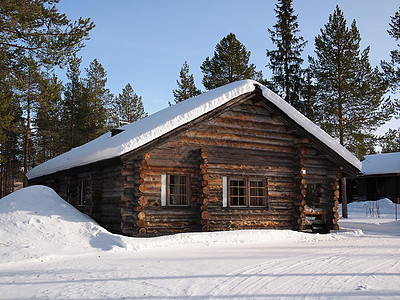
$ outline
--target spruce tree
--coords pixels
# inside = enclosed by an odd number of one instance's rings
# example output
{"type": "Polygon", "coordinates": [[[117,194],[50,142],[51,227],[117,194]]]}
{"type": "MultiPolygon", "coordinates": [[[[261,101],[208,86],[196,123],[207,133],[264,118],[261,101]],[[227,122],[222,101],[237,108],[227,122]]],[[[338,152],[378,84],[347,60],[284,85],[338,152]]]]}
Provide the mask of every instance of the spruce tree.
{"type": "Polygon", "coordinates": [[[292,6],[292,0],[279,0],[275,10],[277,19],[277,23],[273,26],[274,30],[268,29],[272,42],[276,45],[277,49],[273,50],[267,50],[267,55],[270,61],[267,66],[271,68],[272,72],[272,87],[278,94],[290,104],[296,108],[300,108],[300,98],[302,83],[302,71],[301,66],[303,62],[301,54],[306,44],[302,36],[296,36],[299,32],[297,19],[297,15],[294,14],[294,10],[292,6]]]}
{"type": "Polygon", "coordinates": [[[176,80],[179,89],[173,90],[173,94],[175,99],[175,103],[177,103],[181,102],[190,98],[201,94],[201,91],[195,86],[193,74],[189,74],[189,66],[187,62],[188,61],[185,61],[182,68],[181,67],[180,76],[180,81],[176,80]]]}
{"type": "MultiPolygon", "coordinates": [[[[392,50],[390,54],[391,58],[391,62],[382,61],[381,66],[385,74],[385,77],[389,83],[391,88],[394,93],[400,90],[400,44],[397,43],[398,49],[392,50]]],[[[400,41],[400,7],[399,12],[398,10],[392,18],[391,16],[390,30],[388,30],[389,35],[397,41],[400,41]]],[[[396,101],[396,116],[400,118],[400,101],[398,98],[396,101]]]]}
{"type": "Polygon", "coordinates": [[[315,50],[316,58],[309,57],[310,67],[316,82],[318,111],[320,118],[319,125],[332,136],[339,139],[340,143],[360,158],[369,152],[373,151],[374,141],[373,131],[389,119],[393,112],[393,107],[389,98],[382,98],[388,88],[377,68],[372,68],[369,61],[369,47],[360,52],[360,44],[361,38],[354,19],[349,29],[342,11],[337,6],[333,14],[329,15],[329,21],[315,39],[315,50]]]}
{"type": "Polygon", "coordinates": [[[86,87],[88,111],[85,128],[86,132],[86,142],[91,140],[106,132],[108,130],[107,125],[107,111],[112,107],[113,96],[106,87],[107,78],[106,76],[106,72],[101,64],[95,58],[90,64],[88,68],[85,68],[86,72],[86,80],[85,78],[86,87]]]}
{"type": "Polygon", "coordinates": [[[89,111],[87,103],[84,81],[80,77],[80,69],[81,59],[75,55],[70,59],[67,71],[67,77],[69,81],[66,85],[64,91],[64,95],[62,103],[62,109],[61,118],[62,122],[61,137],[63,141],[64,147],[63,151],[67,151],[82,144],[86,141],[85,127],[87,122],[86,121],[89,111]]]}
{"type": "Polygon", "coordinates": [[[262,73],[255,71],[256,67],[253,63],[249,65],[250,51],[247,51],[245,46],[236,38],[235,34],[230,33],[217,44],[215,48],[214,55],[211,59],[207,57],[200,67],[204,75],[202,82],[206,89],[210,90],[229,83],[245,79],[249,79],[262,80],[262,73]]]}
{"type": "Polygon", "coordinates": [[[46,161],[61,153],[60,134],[60,110],[61,98],[62,84],[54,74],[53,76],[46,76],[40,85],[40,91],[38,99],[38,106],[35,121],[34,123],[36,128],[35,140],[38,153],[34,164],[38,164],[46,161]]]}
{"type": "Polygon", "coordinates": [[[121,94],[116,97],[114,103],[114,108],[113,110],[116,116],[115,126],[119,127],[120,126],[127,123],[131,123],[143,118],[147,116],[147,114],[144,109],[144,106],[142,101],[142,97],[137,95],[134,91],[131,85],[128,83],[123,89],[121,94]]]}
{"type": "MultiPolygon", "coordinates": [[[[390,84],[394,92],[395,91],[400,88],[400,44],[398,44],[399,49],[392,50],[390,54],[391,60],[390,62],[381,61],[381,65],[390,84]]],[[[390,30],[388,30],[389,35],[397,41],[400,41],[400,7],[399,12],[398,10],[392,18],[391,16],[390,30]]]]}
{"type": "Polygon", "coordinates": [[[382,153],[399,152],[400,152],[400,127],[398,130],[394,129],[389,129],[385,134],[385,135],[380,137],[379,139],[379,143],[382,148],[382,153]]]}

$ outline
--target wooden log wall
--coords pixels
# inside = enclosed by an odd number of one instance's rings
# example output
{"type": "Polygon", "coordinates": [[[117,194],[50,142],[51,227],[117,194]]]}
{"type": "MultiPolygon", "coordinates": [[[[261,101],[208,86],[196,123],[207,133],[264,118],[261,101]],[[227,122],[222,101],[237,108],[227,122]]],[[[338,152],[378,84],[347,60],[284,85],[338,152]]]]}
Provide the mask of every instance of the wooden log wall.
{"type": "Polygon", "coordinates": [[[55,176],[55,178],[47,180],[41,183],[54,189],[63,199],[71,204],[84,213],[90,216],[106,229],[114,233],[121,233],[121,215],[120,211],[121,203],[120,196],[122,191],[121,184],[121,165],[115,165],[100,169],[77,173],[75,175],[55,176]],[[85,193],[86,206],[79,205],[81,195],[80,184],[83,179],[85,182],[85,193]]]}
{"type": "MultiPolygon", "coordinates": [[[[302,155],[300,160],[301,168],[306,169],[306,175],[300,180],[307,179],[302,183],[306,184],[300,187],[306,189],[306,191],[301,191],[301,195],[307,196],[307,187],[313,185],[316,189],[316,197],[314,207],[308,207],[304,210],[300,209],[303,213],[300,213],[301,220],[298,220],[299,228],[300,230],[304,226],[306,216],[316,216],[324,221],[329,225],[332,230],[338,227],[334,225],[335,221],[335,205],[339,205],[337,199],[333,197],[331,192],[334,188],[334,192],[338,189],[337,182],[337,171],[339,166],[328,159],[325,152],[317,150],[313,143],[303,144],[304,150],[304,155],[302,155]]],[[[337,195],[340,192],[336,192],[337,195]]]]}
{"type": "MultiPolygon", "coordinates": [[[[140,158],[135,158],[128,162],[125,162],[121,170],[121,175],[122,179],[121,186],[122,190],[121,197],[121,220],[122,218],[121,228],[122,234],[131,236],[139,234],[139,229],[137,223],[139,219],[138,218],[138,190],[137,188],[140,183],[140,168],[141,170],[140,162],[140,158]]],[[[141,206],[142,208],[145,204],[142,198],[140,207],[141,206]]],[[[143,171],[143,177],[145,174],[143,171]]]]}
{"type": "Polygon", "coordinates": [[[122,188],[121,165],[117,163],[117,165],[106,167],[98,174],[94,173],[93,179],[93,184],[97,185],[97,197],[102,199],[99,201],[94,199],[94,213],[99,216],[99,223],[108,230],[114,233],[122,233],[121,226],[121,194],[123,190],[122,188]]]}
{"type": "MultiPolygon", "coordinates": [[[[295,137],[283,121],[259,103],[251,101],[240,105],[217,117],[203,122],[199,125],[150,150],[146,166],[146,175],[143,182],[145,189],[142,196],[146,198],[146,206],[143,211],[145,217],[143,227],[149,235],[189,231],[198,231],[261,228],[293,228],[294,221],[293,210],[293,201],[295,194],[294,164],[296,152],[293,146],[295,137]],[[266,178],[268,182],[268,208],[247,209],[222,207],[222,185],[223,177],[228,175],[266,178]],[[161,177],[162,173],[171,174],[189,174],[191,195],[190,205],[186,207],[161,207],[161,177]]],[[[128,162],[134,162],[133,156],[128,162]]]]}
{"type": "Polygon", "coordinates": [[[266,108],[260,103],[250,100],[203,124],[194,131],[189,132],[181,139],[194,144],[200,142],[207,151],[207,176],[208,182],[207,231],[238,229],[283,228],[293,228],[293,202],[295,182],[293,174],[294,170],[293,160],[295,160],[294,135],[290,133],[286,124],[270,110],[266,108]],[[222,188],[224,176],[236,176],[266,178],[268,183],[268,207],[262,208],[244,208],[222,207],[222,188]]]}
{"type": "MultiPolygon", "coordinates": [[[[199,207],[200,203],[201,187],[201,174],[199,168],[201,155],[197,145],[196,149],[189,148],[185,145],[168,142],[145,154],[135,169],[140,171],[135,175],[136,185],[132,202],[130,199],[128,204],[133,203],[133,210],[137,212],[133,214],[134,221],[123,219],[123,223],[128,222],[132,228],[131,235],[156,235],[181,232],[201,231],[200,211],[199,207]],[[161,173],[170,174],[185,174],[189,175],[189,179],[190,197],[188,206],[161,206],[161,173]]],[[[127,160],[130,163],[134,162],[134,158],[127,160]]]]}

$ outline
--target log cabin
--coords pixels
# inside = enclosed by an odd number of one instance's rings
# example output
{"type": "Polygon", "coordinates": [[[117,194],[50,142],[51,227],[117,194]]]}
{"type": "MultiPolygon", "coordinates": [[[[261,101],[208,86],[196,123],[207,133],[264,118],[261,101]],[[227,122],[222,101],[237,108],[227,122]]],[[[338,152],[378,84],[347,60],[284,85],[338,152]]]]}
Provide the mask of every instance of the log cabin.
{"type": "Polygon", "coordinates": [[[75,148],[32,169],[27,174],[30,184],[42,184],[53,188],[60,196],[112,232],[130,236],[150,236],[184,232],[215,231],[242,229],[285,229],[302,230],[313,229],[323,231],[338,229],[339,179],[355,176],[361,168],[361,162],[326,133],[269,89],[255,81],[245,80],[226,85],[174,105],[138,121],[113,130],[82,146],[75,148]]]}
{"type": "Polygon", "coordinates": [[[354,201],[374,201],[383,198],[387,198],[396,203],[400,203],[400,152],[390,153],[367,155],[362,162],[362,169],[360,174],[353,181],[353,185],[355,185],[355,191],[352,196],[354,201]]]}

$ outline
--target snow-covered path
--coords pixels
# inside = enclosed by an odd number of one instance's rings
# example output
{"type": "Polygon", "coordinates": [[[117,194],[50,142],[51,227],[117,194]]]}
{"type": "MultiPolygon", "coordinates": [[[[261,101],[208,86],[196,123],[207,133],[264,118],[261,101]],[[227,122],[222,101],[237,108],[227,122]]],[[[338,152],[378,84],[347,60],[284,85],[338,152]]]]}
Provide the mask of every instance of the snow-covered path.
{"type": "Polygon", "coordinates": [[[311,298],[341,299],[346,298],[400,298],[400,238],[392,236],[374,236],[364,235],[326,241],[286,242],[270,245],[266,244],[208,247],[178,247],[174,249],[149,250],[132,253],[126,252],[108,252],[60,258],[42,262],[20,263],[3,267],[0,273],[0,298],[5,299],[154,299],[222,299],[311,298]]]}
{"type": "MultiPolygon", "coordinates": [[[[383,204],[381,218],[367,218],[361,209],[348,220],[341,220],[341,230],[324,235],[272,230],[182,234],[156,238],[140,239],[122,237],[110,234],[85,217],[72,210],[46,189],[37,191],[46,196],[45,208],[53,213],[46,216],[36,202],[35,207],[26,207],[24,211],[18,210],[24,195],[19,194],[19,198],[6,199],[6,204],[1,212],[3,198],[0,202],[0,299],[277,299],[284,298],[305,299],[400,299],[400,223],[386,216],[383,204]]],[[[394,207],[386,203],[390,211],[394,207]]],[[[33,195],[35,190],[30,190],[28,194],[33,195]]]]}

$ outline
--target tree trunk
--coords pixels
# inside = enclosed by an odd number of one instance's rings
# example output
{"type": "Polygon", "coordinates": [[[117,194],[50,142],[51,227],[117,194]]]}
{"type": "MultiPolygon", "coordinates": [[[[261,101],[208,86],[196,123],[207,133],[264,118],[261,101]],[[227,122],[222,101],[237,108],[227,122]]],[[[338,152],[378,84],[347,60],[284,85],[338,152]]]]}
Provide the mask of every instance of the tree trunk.
{"type": "Polygon", "coordinates": [[[347,200],[346,183],[346,179],[347,178],[343,177],[341,179],[341,187],[342,205],[342,217],[344,218],[348,218],[347,200]]]}
{"type": "Polygon", "coordinates": [[[31,115],[30,117],[31,109],[31,73],[29,69],[28,93],[27,100],[27,121],[25,139],[24,160],[24,171],[23,186],[26,187],[28,183],[27,180],[26,174],[28,170],[29,149],[30,127],[31,129],[31,115]]]}

